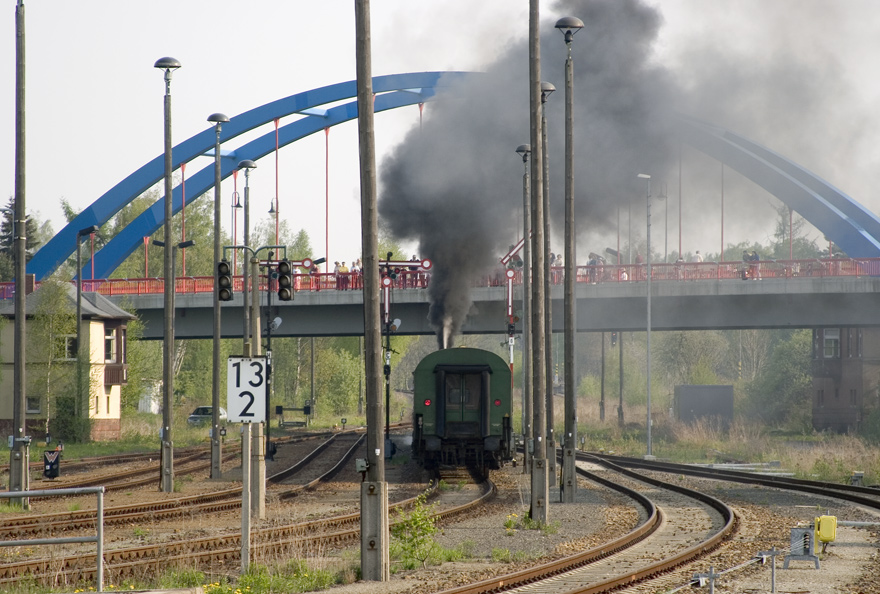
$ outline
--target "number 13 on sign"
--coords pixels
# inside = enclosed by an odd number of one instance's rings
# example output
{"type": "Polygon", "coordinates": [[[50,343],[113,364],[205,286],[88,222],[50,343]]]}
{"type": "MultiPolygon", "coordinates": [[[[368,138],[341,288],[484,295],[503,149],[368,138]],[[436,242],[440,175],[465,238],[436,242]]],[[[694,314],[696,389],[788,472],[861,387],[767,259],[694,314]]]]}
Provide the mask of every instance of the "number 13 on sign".
{"type": "Polygon", "coordinates": [[[228,421],[242,423],[258,423],[266,421],[267,388],[267,361],[265,357],[229,357],[227,372],[227,407],[228,421]]]}

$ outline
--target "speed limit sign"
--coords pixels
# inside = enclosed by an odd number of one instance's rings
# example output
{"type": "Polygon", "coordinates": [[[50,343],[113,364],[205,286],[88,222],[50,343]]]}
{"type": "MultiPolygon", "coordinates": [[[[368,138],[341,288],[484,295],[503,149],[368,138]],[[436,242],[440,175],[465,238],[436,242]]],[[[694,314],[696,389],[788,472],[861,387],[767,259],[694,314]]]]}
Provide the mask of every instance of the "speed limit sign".
{"type": "Polygon", "coordinates": [[[258,423],[266,421],[267,386],[267,357],[229,357],[227,373],[227,414],[229,422],[248,423],[258,423]]]}

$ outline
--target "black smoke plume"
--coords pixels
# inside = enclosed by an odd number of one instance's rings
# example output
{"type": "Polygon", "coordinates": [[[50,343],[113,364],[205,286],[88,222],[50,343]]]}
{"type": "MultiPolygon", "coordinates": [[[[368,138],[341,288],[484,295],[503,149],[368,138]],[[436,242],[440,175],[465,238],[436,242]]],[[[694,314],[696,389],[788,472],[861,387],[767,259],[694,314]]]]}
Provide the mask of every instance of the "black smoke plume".
{"type": "MultiPolygon", "coordinates": [[[[499,258],[522,237],[522,161],[514,148],[529,141],[528,44],[524,39],[488,68],[475,83],[461,86],[429,105],[422,130],[413,130],[383,165],[380,188],[380,218],[395,237],[419,242],[419,255],[435,262],[430,287],[432,303],[429,316],[441,346],[450,346],[450,339],[459,332],[471,306],[470,290],[474,282],[500,267],[499,258]]],[[[636,173],[654,170],[662,163],[669,138],[667,127],[668,85],[665,73],[646,64],[651,44],[659,26],[658,14],[632,0],[570,2],[565,8],[570,14],[579,15],[587,27],[574,38],[577,214],[580,234],[607,227],[619,197],[634,189],[636,173]]],[[[547,104],[547,113],[551,180],[562,180],[565,45],[561,35],[547,22],[542,29],[542,79],[555,82],[557,93],[547,104]]],[[[562,211],[561,187],[551,187],[551,219],[557,224],[562,211]]]]}

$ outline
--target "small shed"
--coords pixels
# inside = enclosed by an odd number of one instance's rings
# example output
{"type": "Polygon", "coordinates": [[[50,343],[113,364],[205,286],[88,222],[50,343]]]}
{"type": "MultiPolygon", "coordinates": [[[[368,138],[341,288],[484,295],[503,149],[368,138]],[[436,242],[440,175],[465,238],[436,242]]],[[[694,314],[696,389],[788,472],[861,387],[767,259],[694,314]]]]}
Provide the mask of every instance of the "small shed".
{"type": "Polygon", "coordinates": [[[689,423],[699,420],[717,421],[724,430],[728,429],[733,420],[734,410],[734,394],[732,385],[675,385],[673,406],[675,419],[689,423]]]}

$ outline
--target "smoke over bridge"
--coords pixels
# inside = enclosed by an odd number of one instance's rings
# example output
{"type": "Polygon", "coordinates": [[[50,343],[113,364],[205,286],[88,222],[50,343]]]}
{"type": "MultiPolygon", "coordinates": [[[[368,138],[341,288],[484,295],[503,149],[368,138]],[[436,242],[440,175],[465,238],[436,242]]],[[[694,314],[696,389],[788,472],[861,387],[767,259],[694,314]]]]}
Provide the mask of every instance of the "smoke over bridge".
{"type": "MultiPolygon", "coordinates": [[[[739,107],[787,90],[791,80],[766,76],[790,67],[791,55],[769,52],[766,64],[749,64],[754,72],[747,76],[745,67],[734,68],[729,55],[691,56],[695,61],[686,78],[654,61],[653,50],[663,21],[657,10],[636,0],[567,0],[557,3],[541,28],[541,78],[554,83],[558,91],[547,103],[550,180],[550,215],[554,248],[562,245],[564,141],[564,65],[566,50],[561,36],[552,26],[557,14],[578,16],[586,25],[573,42],[574,71],[575,205],[580,264],[588,251],[602,251],[616,232],[619,207],[644,214],[645,186],[636,173],[651,173],[655,180],[676,179],[680,148],[671,117],[675,110],[735,125],[745,134],[773,117],[768,113],[747,114],[739,107]],[[736,92],[720,84],[724,74],[718,70],[732,70],[738,75],[736,92]],[[761,86],[750,85],[750,77],[763,81],[761,86]]],[[[511,45],[485,72],[428,106],[422,129],[413,129],[380,168],[380,221],[395,238],[418,243],[419,256],[433,260],[430,321],[436,330],[441,347],[451,346],[451,340],[460,330],[471,306],[469,290],[475,280],[499,267],[499,259],[522,235],[522,161],[513,149],[529,140],[528,44],[525,39],[511,45]]],[[[822,102],[815,92],[798,85],[800,102],[785,105],[787,121],[816,109],[822,102]]],[[[768,138],[759,133],[754,136],[769,143],[781,138],[768,138]]]]}

